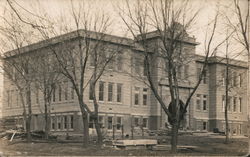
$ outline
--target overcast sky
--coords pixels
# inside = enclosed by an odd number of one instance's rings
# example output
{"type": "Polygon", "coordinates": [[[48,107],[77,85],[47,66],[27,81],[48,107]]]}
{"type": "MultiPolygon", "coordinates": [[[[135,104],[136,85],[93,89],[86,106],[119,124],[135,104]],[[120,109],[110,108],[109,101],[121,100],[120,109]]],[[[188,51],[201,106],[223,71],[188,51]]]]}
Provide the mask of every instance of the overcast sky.
{"type": "MultiPolygon", "coordinates": [[[[232,7],[233,0],[190,0],[190,7],[193,10],[189,12],[194,12],[200,10],[195,22],[189,31],[189,33],[197,39],[195,40],[201,44],[197,48],[196,53],[202,54],[204,51],[204,46],[205,36],[207,29],[207,25],[213,20],[218,6],[219,6],[221,13],[225,14],[232,19],[236,19],[233,13],[232,7]]],[[[19,10],[22,15],[28,15],[24,18],[30,19],[35,18],[31,14],[27,13],[22,7],[26,9],[32,13],[43,16],[45,15],[49,18],[55,21],[60,21],[60,25],[64,24],[68,25],[72,23],[71,8],[71,0],[31,0],[17,0],[15,4],[13,1],[13,5],[19,10]]],[[[94,13],[100,10],[111,16],[112,21],[112,25],[109,30],[112,35],[126,36],[132,37],[128,32],[127,34],[127,29],[118,14],[118,6],[122,7],[126,5],[124,0],[90,0],[86,1],[78,0],[72,0],[75,8],[79,8],[78,7],[83,1],[85,6],[94,13]]],[[[214,41],[214,45],[222,40],[225,36],[225,32],[226,28],[225,25],[226,21],[220,15],[217,31],[216,38],[214,41]]],[[[7,2],[5,0],[1,0],[0,5],[0,15],[7,17],[9,9],[7,2]]],[[[240,0],[242,5],[243,13],[246,9],[247,5],[247,0],[240,0]]],[[[177,3],[182,3],[182,0],[176,0],[177,3]]],[[[134,1],[130,0],[130,2],[133,6],[134,1]]]]}

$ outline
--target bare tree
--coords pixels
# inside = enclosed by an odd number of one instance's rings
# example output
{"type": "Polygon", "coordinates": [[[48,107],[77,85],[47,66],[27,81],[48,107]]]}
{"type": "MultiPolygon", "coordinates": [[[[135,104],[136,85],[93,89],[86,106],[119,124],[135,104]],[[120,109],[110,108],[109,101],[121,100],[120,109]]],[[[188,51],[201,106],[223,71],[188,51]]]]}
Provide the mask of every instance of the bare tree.
{"type": "Polygon", "coordinates": [[[134,37],[143,48],[144,64],[147,81],[149,86],[158,102],[160,103],[161,107],[167,115],[172,126],[171,152],[176,153],[177,149],[177,140],[180,123],[183,118],[192,97],[198,88],[202,80],[206,70],[209,56],[213,55],[214,51],[226,40],[222,41],[212,49],[212,42],[214,38],[217,25],[218,13],[215,16],[212,26],[211,32],[207,32],[206,37],[204,54],[206,56],[201,60],[202,64],[201,72],[200,70],[197,81],[192,84],[193,87],[184,104],[180,99],[179,84],[180,80],[178,76],[178,67],[184,64],[184,57],[185,59],[190,55],[183,50],[185,46],[185,41],[188,41],[189,37],[187,33],[192,26],[195,18],[198,14],[198,12],[191,14],[188,13],[188,1],[182,2],[182,4],[177,4],[170,0],[150,1],[137,1],[133,6],[126,0],[126,10],[120,9],[120,15],[123,21],[126,25],[128,29],[134,37]],[[167,109],[168,105],[161,96],[158,90],[158,85],[157,78],[155,78],[153,69],[157,66],[154,59],[159,56],[165,65],[166,65],[164,69],[166,73],[165,79],[167,79],[171,98],[171,103],[167,109]],[[159,42],[160,48],[157,50],[150,48],[150,42],[147,37],[150,29],[157,29],[157,34],[159,37],[159,42]],[[139,33],[139,36],[135,35],[139,33]]]}
{"type": "Polygon", "coordinates": [[[39,92],[40,90],[43,96],[44,110],[44,112],[43,110],[45,121],[45,139],[48,139],[50,128],[50,118],[52,95],[55,90],[56,85],[60,80],[60,76],[56,62],[56,61],[51,53],[45,51],[41,53],[35,51],[33,55],[32,53],[33,61],[32,59],[33,64],[34,74],[33,73],[34,79],[35,88],[36,100],[37,102],[40,106],[39,97],[39,92]]]}
{"type": "Polygon", "coordinates": [[[11,51],[1,54],[1,60],[3,63],[2,68],[6,77],[7,78],[15,85],[18,90],[18,92],[17,96],[20,95],[23,111],[23,117],[27,134],[27,137],[28,141],[31,141],[31,132],[30,134],[31,128],[32,109],[31,106],[31,86],[32,82],[31,71],[31,60],[32,60],[30,56],[26,54],[23,54],[21,48],[22,47],[27,44],[30,43],[29,39],[30,38],[26,37],[31,35],[31,32],[25,33],[23,31],[22,27],[12,15],[9,21],[7,19],[3,18],[6,27],[1,27],[0,29],[1,33],[3,36],[2,42],[5,43],[12,45],[12,48],[16,50],[11,51]],[[26,107],[27,106],[28,113],[27,114],[26,107]]]}
{"type": "MultiPolygon", "coordinates": [[[[247,94],[248,100],[247,101],[249,107],[250,97],[250,86],[249,88],[250,80],[250,53],[249,38],[250,34],[249,33],[250,25],[250,21],[249,17],[250,13],[250,1],[248,0],[245,1],[233,0],[233,5],[234,11],[236,18],[236,23],[229,17],[227,17],[227,20],[230,27],[235,30],[236,38],[235,38],[237,42],[241,44],[245,49],[247,53],[248,59],[248,69],[247,90],[247,94]],[[244,6],[245,8],[242,7],[244,6]],[[244,10],[246,11],[243,11],[244,10]]],[[[250,139],[249,142],[250,144],[250,139]]]]}
{"type": "MultiPolygon", "coordinates": [[[[95,89],[95,85],[105,70],[106,65],[110,62],[115,55],[116,51],[110,52],[107,56],[103,56],[99,57],[103,50],[104,51],[111,50],[105,48],[107,44],[103,41],[106,37],[105,33],[110,25],[111,21],[108,15],[104,14],[104,12],[90,13],[90,8],[86,7],[83,3],[79,3],[78,7],[74,6],[74,2],[71,2],[71,13],[74,26],[76,30],[73,34],[77,37],[73,42],[64,41],[57,46],[52,45],[48,47],[56,59],[61,73],[65,77],[71,82],[72,86],[76,93],[82,114],[83,123],[84,129],[84,143],[87,144],[89,140],[89,122],[88,120],[89,114],[94,117],[98,136],[99,142],[102,141],[101,133],[100,128],[98,122],[98,104],[94,95],[94,112],[91,111],[88,106],[83,99],[86,87],[90,84],[91,88],[95,89]],[[90,79],[87,73],[90,60],[90,56],[94,56],[94,61],[95,61],[93,73],[91,74],[90,79]]],[[[51,35],[58,36],[57,29],[53,27],[52,22],[46,19],[47,25],[43,23],[45,20],[39,16],[35,15],[39,18],[38,22],[34,21],[31,22],[24,19],[14,6],[11,1],[7,1],[11,8],[20,20],[22,22],[30,26],[36,30],[41,34],[42,38],[49,41],[51,35]]],[[[66,26],[61,26],[58,31],[61,33],[69,32],[70,28],[66,26]]]]}

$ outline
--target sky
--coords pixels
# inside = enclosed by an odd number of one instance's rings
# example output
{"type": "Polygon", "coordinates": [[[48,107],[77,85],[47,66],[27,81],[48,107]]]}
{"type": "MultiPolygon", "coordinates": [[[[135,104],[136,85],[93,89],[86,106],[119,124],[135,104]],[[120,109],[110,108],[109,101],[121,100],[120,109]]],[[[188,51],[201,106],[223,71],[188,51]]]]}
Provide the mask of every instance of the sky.
{"type": "MultiPolygon", "coordinates": [[[[191,14],[199,10],[199,14],[196,18],[194,23],[189,31],[190,35],[195,37],[196,41],[200,43],[197,47],[196,52],[201,54],[204,52],[205,42],[206,35],[207,29],[211,29],[212,25],[207,25],[212,22],[215,16],[216,11],[219,5],[220,13],[227,15],[233,22],[235,18],[236,19],[232,12],[233,12],[232,5],[233,0],[189,0],[190,9],[189,13],[191,14]]],[[[67,25],[73,30],[76,28],[72,26],[73,20],[72,22],[71,10],[72,12],[71,0],[18,0],[12,2],[19,12],[24,17],[29,20],[35,17],[30,13],[46,18],[56,21],[57,25],[67,25]]],[[[128,32],[126,27],[118,14],[119,10],[118,8],[124,8],[126,0],[72,0],[73,6],[77,10],[81,4],[82,8],[81,9],[91,10],[91,13],[96,13],[102,11],[106,14],[110,16],[112,23],[110,27],[108,32],[113,35],[133,37],[128,32]]],[[[225,24],[226,22],[222,14],[218,19],[218,23],[216,31],[216,37],[213,44],[214,46],[225,38],[226,27],[225,24]]],[[[0,15],[4,17],[8,16],[8,13],[10,9],[6,1],[7,0],[1,0],[0,5],[0,15]]],[[[242,7],[243,12],[245,12],[247,4],[247,0],[240,0],[242,7]]],[[[128,0],[132,7],[135,2],[134,0],[128,0]]],[[[183,0],[175,0],[176,3],[183,3],[183,0]]],[[[221,53],[222,57],[225,54],[221,53]]],[[[237,49],[237,47],[232,49],[237,49]]],[[[220,51],[223,52],[223,49],[220,51]]],[[[208,32],[208,36],[210,35],[208,32]]]]}
{"type": "MultiPolygon", "coordinates": [[[[190,0],[190,13],[195,12],[199,9],[199,13],[196,19],[194,24],[189,32],[191,36],[194,36],[199,44],[196,49],[196,53],[200,54],[204,54],[204,49],[206,34],[207,30],[211,29],[211,23],[208,27],[208,24],[212,22],[215,16],[216,11],[219,7],[221,14],[218,21],[218,26],[216,30],[216,36],[214,41],[212,45],[215,46],[225,38],[226,31],[225,31],[227,27],[225,19],[222,15],[227,15],[232,22],[236,22],[236,18],[233,13],[234,11],[232,7],[232,0],[190,0]]],[[[67,25],[73,30],[76,28],[72,27],[72,17],[71,15],[72,9],[70,0],[19,0],[13,1],[11,0],[19,13],[27,20],[31,20],[36,19],[32,14],[37,15],[45,19],[47,18],[52,19],[58,25],[67,25]]],[[[110,27],[109,33],[114,35],[132,37],[128,32],[123,22],[119,16],[119,7],[122,8],[126,5],[125,0],[89,0],[85,1],[81,0],[71,0],[75,9],[79,8],[79,4],[82,5],[82,9],[90,10],[92,14],[93,13],[97,13],[101,11],[105,12],[105,14],[110,16],[112,23],[110,27]]],[[[8,18],[10,9],[6,0],[0,0],[0,27],[5,27],[4,23],[2,22],[3,18],[8,18]]],[[[236,52],[242,51],[242,47],[236,42],[232,41],[230,47],[230,51],[232,52],[232,56],[234,59],[236,52]]],[[[246,12],[247,6],[247,0],[240,0],[241,5],[243,14],[247,13],[246,12]]],[[[220,56],[224,56],[225,47],[222,46],[218,51],[220,56]]],[[[6,49],[4,48],[8,46],[0,44],[0,50],[2,54],[6,49]]],[[[0,93],[2,88],[2,77],[0,74],[0,93]]],[[[134,5],[134,0],[128,0],[129,4],[134,5]]],[[[183,3],[183,0],[176,0],[175,3],[183,3]]],[[[0,38],[2,37],[0,33],[0,38]]]]}

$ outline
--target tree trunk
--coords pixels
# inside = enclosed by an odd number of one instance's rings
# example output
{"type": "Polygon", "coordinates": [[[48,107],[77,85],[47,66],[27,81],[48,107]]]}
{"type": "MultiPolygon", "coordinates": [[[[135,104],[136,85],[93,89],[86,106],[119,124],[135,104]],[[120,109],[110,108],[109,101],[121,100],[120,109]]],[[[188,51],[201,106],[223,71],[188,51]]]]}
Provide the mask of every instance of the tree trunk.
{"type": "Polygon", "coordinates": [[[88,113],[85,109],[83,103],[84,102],[80,102],[83,104],[80,104],[81,111],[82,115],[83,125],[83,146],[87,147],[89,143],[89,126],[88,117],[88,113]]]}
{"type": "Polygon", "coordinates": [[[30,116],[32,116],[31,101],[31,95],[30,86],[29,84],[26,90],[26,102],[28,106],[28,117],[26,122],[27,138],[28,142],[31,142],[31,121],[32,117],[30,116]]]}
{"type": "Polygon", "coordinates": [[[225,97],[226,101],[225,99],[225,125],[226,129],[225,130],[226,136],[225,143],[229,143],[229,131],[228,116],[228,105],[229,101],[228,103],[229,98],[228,100],[229,81],[229,71],[228,58],[225,59],[227,59],[226,70],[226,78],[225,97]]]}
{"type": "MultiPolygon", "coordinates": [[[[27,115],[25,104],[24,97],[22,96],[24,96],[22,92],[21,88],[18,89],[20,90],[19,93],[22,104],[23,110],[23,119],[24,123],[23,121],[23,127],[26,128],[27,128],[27,115]]],[[[28,135],[27,129],[26,130],[26,134],[28,135]]]]}
{"type": "Polygon", "coordinates": [[[226,144],[229,143],[229,130],[228,117],[227,109],[225,109],[225,122],[226,126],[225,124],[226,130],[225,129],[226,137],[225,142],[226,144]]]}
{"type": "Polygon", "coordinates": [[[88,116],[87,112],[84,112],[82,116],[83,122],[83,144],[86,148],[88,146],[89,142],[89,129],[88,116]]]}
{"type": "Polygon", "coordinates": [[[98,139],[97,142],[100,146],[101,145],[103,141],[103,139],[101,130],[100,125],[98,121],[98,117],[94,119],[95,126],[97,134],[98,139]]]}
{"type": "Polygon", "coordinates": [[[46,101],[45,104],[45,139],[49,140],[48,139],[49,133],[49,122],[48,111],[48,107],[46,101]]]}
{"type": "Polygon", "coordinates": [[[172,130],[170,131],[172,131],[171,144],[171,152],[173,153],[177,153],[177,149],[178,135],[178,123],[176,122],[174,122],[172,126],[172,130]]]}

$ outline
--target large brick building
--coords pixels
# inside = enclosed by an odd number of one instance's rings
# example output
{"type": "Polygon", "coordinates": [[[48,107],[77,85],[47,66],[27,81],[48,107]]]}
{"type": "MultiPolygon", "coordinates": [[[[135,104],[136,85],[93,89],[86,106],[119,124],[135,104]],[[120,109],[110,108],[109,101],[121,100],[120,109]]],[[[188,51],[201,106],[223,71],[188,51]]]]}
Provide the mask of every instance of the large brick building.
{"type": "MultiPolygon", "coordinates": [[[[117,133],[122,130],[117,124],[123,124],[125,134],[130,134],[131,130],[131,126],[139,130],[139,125],[143,126],[145,129],[154,130],[167,127],[167,118],[151,91],[143,82],[129,74],[138,74],[143,76],[143,68],[141,53],[143,51],[140,44],[131,39],[108,35],[107,34],[104,40],[110,44],[110,48],[118,46],[121,50],[114,61],[112,66],[109,66],[107,71],[100,79],[97,85],[97,98],[99,102],[99,120],[103,127],[111,133],[114,126],[117,133]]],[[[216,128],[222,131],[225,130],[224,112],[225,100],[225,58],[215,57],[209,57],[209,64],[207,67],[205,75],[198,89],[192,99],[186,115],[183,127],[190,130],[211,131],[216,128]]],[[[52,99],[51,112],[51,131],[60,132],[69,131],[73,133],[80,133],[82,130],[82,123],[81,114],[77,98],[71,87],[70,82],[65,79],[56,89],[52,99]]],[[[230,70],[231,76],[229,98],[229,119],[230,129],[233,134],[244,134],[246,130],[246,126],[248,115],[246,88],[246,76],[247,66],[245,62],[233,60],[230,60],[230,70]]],[[[195,54],[195,46],[198,44],[193,37],[189,37],[185,40],[184,49],[188,56],[183,66],[179,67],[178,72],[181,100],[185,100],[197,81],[197,77],[203,62],[204,57],[195,54]]],[[[22,107],[18,98],[16,87],[11,83],[7,77],[4,77],[3,118],[17,118],[21,124],[22,120],[22,107]]],[[[67,34],[21,48],[22,53],[30,53],[31,56],[34,51],[41,53],[48,50],[48,45],[56,45],[58,43],[66,43],[72,45],[76,44],[77,35],[75,31],[67,34]]],[[[153,55],[154,65],[152,71],[154,77],[154,81],[158,84],[158,89],[165,101],[170,102],[170,96],[168,86],[168,82],[165,76],[164,65],[161,58],[153,55]]],[[[32,93],[32,130],[40,130],[44,129],[43,99],[41,94],[35,88],[32,93]]],[[[147,34],[147,43],[155,54],[160,50],[160,41],[157,32],[151,32],[147,34]]],[[[93,110],[93,102],[90,97],[89,87],[87,87],[84,96],[85,103],[93,110]]],[[[92,120],[90,120],[90,134],[94,127],[92,120]]],[[[91,71],[91,66],[89,62],[88,70],[91,71]]],[[[90,77],[87,71],[86,77],[90,77]]],[[[95,38],[90,35],[89,38],[95,38]]]]}

